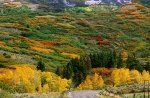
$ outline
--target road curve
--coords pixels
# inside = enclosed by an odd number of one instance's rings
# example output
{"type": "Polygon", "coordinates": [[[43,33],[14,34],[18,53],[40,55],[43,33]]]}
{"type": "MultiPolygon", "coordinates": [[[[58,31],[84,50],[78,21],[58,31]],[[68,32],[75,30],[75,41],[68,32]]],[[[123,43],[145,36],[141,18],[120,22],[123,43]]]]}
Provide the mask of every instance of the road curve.
{"type": "Polygon", "coordinates": [[[100,98],[97,96],[100,91],[101,90],[85,90],[83,91],[77,91],[69,92],[68,95],[69,98],[100,98]]]}

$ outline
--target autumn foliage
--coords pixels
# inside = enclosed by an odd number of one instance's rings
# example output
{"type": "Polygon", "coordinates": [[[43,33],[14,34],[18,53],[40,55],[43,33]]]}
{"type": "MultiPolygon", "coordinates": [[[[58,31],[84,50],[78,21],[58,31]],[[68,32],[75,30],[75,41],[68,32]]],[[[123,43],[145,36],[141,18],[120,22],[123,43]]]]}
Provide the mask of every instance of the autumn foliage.
{"type": "Polygon", "coordinates": [[[75,54],[63,52],[62,51],[61,55],[67,56],[71,58],[79,58],[81,57],[77,54],[75,54]]]}
{"type": "Polygon", "coordinates": [[[93,73],[101,74],[105,76],[110,76],[113,70],[114,69],[102,68],[93,68],[91,72],[91,73],[95,74],[93,73]]]}
{"type": "Polygon", "coordinates": [[[5,42],[0,41],[0,46],[4,46],[5,44],[5,42]]]}
{"type": "Polygon", "coordinates": [[[129,69],[125,69],[121,68],[123,69],[116,69],[112,71],[110,78],[111,83],[113,83],[113,86],[116,86],[127,83],[129,81],[130,77],[130,73],[129,69]]]}
{"type": "Polygon", "coordinates": [[[46,54],[54,52],[54,50],[41,48],[37,47],[30,47],[31,50],[34,50],[42,53],[46,53],[46,54]]]}
{"type": "MultiPolygon", "coordinates": [[[[12,67],[8,68],[0,69],[0,81],[5,83],[13,87],[13,88],[17,88],[18,86],[22,85],[23,89],[22,87],[22,93],[35,92],[48,92],[52,91],[56,92],[57,90],[57,92],[67,90],[69,85],[69,80],[60,78],[60,77],[55,74],[51,72],[44,72],[38,71],[27,66],[22,66],[24,67],[12,67]]],[[[18,91],[21,92],[21,90],[18,91]]]]}
{"type": "Polygon", "coordinates": [[[139,71],[135,70],[131,70],[124,68],[119,69],[115,68],[111,69],[103,68],[94,68],[93,70],[92,68],[91,74],[86,77],[85,81],[82,82],[77,88],[77,90],[81,90],[94,89],[100,89],[104,87],[105,85],[118,86],[129,84],[140,83],[144,83],[144,80],[150,80],[150,76],[149,72],[144,70],[141,74],[139,71]]]}
{"type": "Polygon", "coordinates": [[[120,68],[122,69],[114,69],[112,72],[110,77],[109,78],[109,79],[111,82],[113,86],[118,86],[127,84],[138,83],[143,83],[145,79],[146,80],[150,80],[150,76],[149,72],[144,70],[141,74],[139,71],[135,70],[131,70],[131,71],[128,69],[120,68]]]}
{"type": "Polygon", "coordinates": [[[99,89],[103,88],[104,84],[104,81],[101,76],[96,73],[95,74],[88,76],[90,75],[87,76],[85,81],[80,84],[77,88],[78,90],[82,90],[93,89],[99,89]]]}

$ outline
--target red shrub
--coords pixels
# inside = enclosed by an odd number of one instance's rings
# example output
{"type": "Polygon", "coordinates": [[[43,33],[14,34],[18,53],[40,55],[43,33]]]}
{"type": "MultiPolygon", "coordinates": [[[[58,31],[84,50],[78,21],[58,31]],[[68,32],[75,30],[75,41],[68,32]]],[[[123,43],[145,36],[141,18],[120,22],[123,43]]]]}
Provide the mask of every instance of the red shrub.
{"type": "Polygon", "coordinates": [[[96,37],[96,41],[103,41],[103,38],[101,37],[96,37]]]}
{"type": "Polygon", "coordinates": [[[98,45],[110,45],[110,41],[104,40],[105,41],[100,41],[99,40],[98,45]]]}

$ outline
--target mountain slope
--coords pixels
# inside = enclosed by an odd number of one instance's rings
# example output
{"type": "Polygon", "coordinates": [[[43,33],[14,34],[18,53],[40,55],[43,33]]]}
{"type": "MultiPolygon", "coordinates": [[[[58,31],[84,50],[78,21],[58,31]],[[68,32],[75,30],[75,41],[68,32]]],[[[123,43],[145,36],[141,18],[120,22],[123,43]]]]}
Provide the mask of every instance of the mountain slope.
{"type": "MultiPolygon", "coordinates": [[[[46,68],[53,71],[59,66],[66,65],[67,62],[72,58],[80,57],[81,54],[88,54],[93,53],[98,51],[102,48],[107,48],[114,49],[119,52],[135,53],[139,60],[144,61],[149,61],[150,45],[149,41],[150,37],[149,33],[150,31],[150,23],[149,25],[150,19],[150,10],[147,8],[138,4],[127,4],[129,5],[117,6],[103,5],[86,7],[72,8],[68,9],[64,12],[55,13],[49,12],[50,13],[40,12],[34,12],[29,9],[25,7],[15,8],[1,8],[0,25],[0,50],[4,50],[8,55],[7,51],[18,54],[27,55],[34,59],[38,61],[39,58],[43,58],[43,59],[46,64],[46,68]]],[[[18,58],[10,58],[16,60],[18,58]]],[[[25,61],[21,63],[26,63],[25,61]]]]}

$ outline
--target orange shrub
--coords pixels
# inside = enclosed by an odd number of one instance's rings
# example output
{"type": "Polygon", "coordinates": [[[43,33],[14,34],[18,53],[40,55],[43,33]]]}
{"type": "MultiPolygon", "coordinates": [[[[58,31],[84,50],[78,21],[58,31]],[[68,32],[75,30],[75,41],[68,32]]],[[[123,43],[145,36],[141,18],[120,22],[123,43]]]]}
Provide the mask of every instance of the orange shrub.
{"type": "Polygon", "coordinates": [[[128,10],[123,10],[125,11],[120,11],[121,15],[122,14],[130,15],[130,11],[128,10]]]}
{"type": "Polygon", "coordinates": [[[143,19],[144,17],[142,15],[138,14],[133,16],[138,19],[143,19]]]}
{"type": "Polygon", "coordinates": [[[11,44],[20,43],[22,41],[15,39],[7,41],[11,44]]]}
{"type": "Polygon", "coordinates": [[[148,21],[150,21],[150,15],[144,18],[144,19],[148,21]]]}
{"type": "Polygon", "coordinates": [[[6,58],[4,56],[0,56],[0,60],[2,60],[6,58]]]}
{"type": "Polygon", "coordinates": [[[98,73],[102,74],[106,76],[110,76],[113,70],[114,69],[102,68],[93,68],[91,72],[91,73],[95,74],[93,73],[98,73]]]}
{"type": "Polygon", "coordinates": [[[1,41],[0,42],[0,46],[5,46],[5,42],[1,41]]]}
{"type": "Polygon", "coordinates": [[[83,19],[79,20],[78,19],[78,24],[84,27],[89,27],[90,25],[90,24],[87,20],[83,19]]]}

